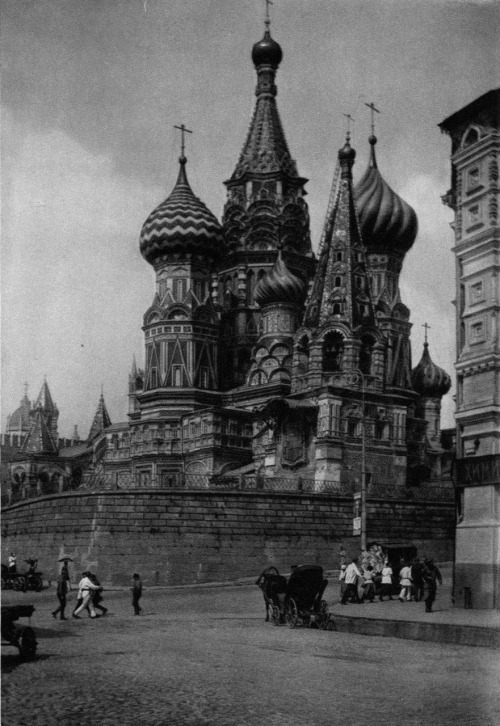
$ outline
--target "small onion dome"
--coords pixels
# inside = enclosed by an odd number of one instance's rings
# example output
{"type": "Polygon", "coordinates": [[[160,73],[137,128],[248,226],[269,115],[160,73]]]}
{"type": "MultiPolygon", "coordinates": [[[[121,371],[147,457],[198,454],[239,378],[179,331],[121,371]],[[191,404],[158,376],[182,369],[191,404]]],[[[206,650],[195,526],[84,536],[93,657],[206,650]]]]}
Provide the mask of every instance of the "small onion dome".
{"type": "Polygon", "coordinates": [[[353,165],[355,158],[356,154],[355,150],[351,147],[350,142],[350,137],[349,132],[346,136],[346,140],[344,146],[340,149],[338,153],[338,157],[340,161],[350,161],[353,165]]]}
{"type": "Polygon", "coordinates": [[[256,68],[261,65],[268,65],[278,67],[283,57],[283,53],[280,45],[272,39],[268,30],[266,30],[263,38],[259,42],[255,43],[252,49],[252,60],[256,68]]]}
{"type": "Polygon", "coordinates": [[[418,392],[421,396],[435,398],[440,398],[446,394],[451,388],[451,381],[450,377],[444,370],[433,363],[428,350],[428,343],[425,341],[423,354],[421,359],[417,366],[411,371],[411,380],[414,390],[418,392]]]}
{"type": "Polygon", "coordinates": [[[215,258],[223,251],[223,235],[221,227],[216,218],[199,198],[195,196],[188,182],[185,169],[186,158],[182,155],[179,160],[180,168],[177,181],[169,197],[150,214],[142,228],[140,238],[140,251],[144,258],[151,263],[159,256],[174,252],[204,254],[215,258]]]}
{"type": "Polygon", "coordinates": [[[283,259],[281,250],[280,248],[276,262],[272,269],[261,279],[255,288],[254,295],[254,299],[260,307],[275,303],[291,303],[297,305],[302,305],[304,301],[306,290],[305,283],[298,277],[291,272],[283,259]]]}
{"type": "Polygon", "coordinates": [[[20,406],[15,410],[8,420],[6,431],[6,433],[15,432],[27,432],[30,426],[30,420],[31,404],[26,395],[25,395],[21,402],[20,406]]]}
{"type": "Polygon", "coordinates": [[[368,168],[354,190],[362,237],[367,248],[395,249],[404,253],[408,251],[414,242],[418,231],[418,224],[416,215],[412,207],[398,196],[385,181],[378,170],[375,155],[376,137],[372,135],[369,139],[371,147],[371,156],[368,168]]]}

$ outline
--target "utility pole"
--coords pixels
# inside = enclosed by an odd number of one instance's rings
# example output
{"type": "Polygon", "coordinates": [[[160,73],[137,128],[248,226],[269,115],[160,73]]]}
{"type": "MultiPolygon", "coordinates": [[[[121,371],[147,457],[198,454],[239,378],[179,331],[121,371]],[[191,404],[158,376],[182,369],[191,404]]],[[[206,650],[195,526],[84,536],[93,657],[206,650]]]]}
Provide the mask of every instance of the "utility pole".
{"type": "Polygon", "coordinates": [[[360,520],[361,550],[366,551],[366,529],[366,474],[366,432],[365,397],[365,384],[366,378],[364,373],[358,369],[353,369],[346,372],[346,380],[348,384],[361,384],[362,401],[361,408],[361,432],[362,436],[361,447],[361,478],[360,501],[360,520]]]}

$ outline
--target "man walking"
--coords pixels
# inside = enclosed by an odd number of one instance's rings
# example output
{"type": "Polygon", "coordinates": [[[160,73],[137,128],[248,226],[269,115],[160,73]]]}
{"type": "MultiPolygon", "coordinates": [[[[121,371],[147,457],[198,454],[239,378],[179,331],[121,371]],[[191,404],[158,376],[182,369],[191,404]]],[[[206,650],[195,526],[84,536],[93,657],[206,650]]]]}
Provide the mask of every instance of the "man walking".
{"type": "Polygon", "coordinates": [[[360,604],[362,601],[359,597],[357,585],[358,579],[362,577],[357,565],[358,561],[358,557],[354,557],[346,570],[345,582],[346,586],[344,593],[340,602],[345,605],[350,595],[353,596],[356,603],[360,604]]]}
{"type": "Polygon", "coordinates": [[[92,590],[98,590],[100,586],[93,584],[89,576],[90,572],[86,571],[82,573],[82,578],[79,583],[79,592],[83,598],[82,602],[77,609],[73,612],[72,617],[78,619],[80,618],[79,613],[83,611],[88,606],[90,617],[93,619],[97,618],[90,594],[92,590]]]}
{"type": "Polygon", "coordinates": [[[65,614],[64,614],[67,601],[67,595],[68,589],[71,589],[69,583],[69,577],[67,569],[62,568],[61,572],[58,578],[56,595],[59,601],[59,606],[56,610],[52,612],[52,616],[56,619],[57,614],[60,613],[60,620],[66,620],[65,614]]]}

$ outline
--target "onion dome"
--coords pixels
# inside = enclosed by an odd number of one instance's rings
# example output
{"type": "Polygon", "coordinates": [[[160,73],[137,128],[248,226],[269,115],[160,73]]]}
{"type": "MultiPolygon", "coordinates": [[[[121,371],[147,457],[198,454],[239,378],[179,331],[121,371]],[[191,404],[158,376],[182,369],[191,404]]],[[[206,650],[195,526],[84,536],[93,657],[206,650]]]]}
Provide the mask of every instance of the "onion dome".
{"type": "Polygon", "coordinates": [[[12,414],[7,421],[6,433],[27,433],[30,426],[30,420],[31,404],[25,392],[23,399],[21,400],[20,405],[12,414]]]}
{"type": "Polygon", "coordinates": [[[370,163],[364,175],[356,186],[354,191],[363,241],[368,249],[377,248],[386,250],[391,248],[406,253],[414,243],[418,230],[418,222],[415,212],[412,207],[398,196],[385,181],[378,170],[375,155],[376,136],[371,135],[368,140],[371,146],[370,163]]]}
{"type": "Polygon", "coordinates": [[[297,305],[302,305],[304,301],[306,290],[305,283],[298,277],[291,272],[283,259],[281,250],[280,248],[276,262],[272,269],[260,280],[255,289],[254,294],[254,298],[258,305],[261,307],[275,303],[289,303],[297,305]]]}
{"type": "Polygon", "coordinates": [[[261,65],[270,65],[276,67],[279,65],[283,57],[283,53],[280,45],[271,37],[268,29],[266,29],[264,36],[261,41],[255,43],[252,49],[252,60],[255,66],[257,67],[261,65]]]}
{"type": "Polygon", "coordinates": [[[419,393],[422,397],[440,398],[446,394],[451,388],[451,380],[449,375],[441,368],[434,363],[430,356],[427,342],[425,342],[423,354],[421,359],[417,366],[412,370],[411,379],[413,389],[419,393]]]}
{"type": "Polygon", "coordinates": [[[201,200],[195,196],[188,182],[185,167],[187,160],[185,156],[179,158],[180,167],[177,181],[169,197],[150,214],[142,228],[140,238],[140,252],[149,263],[153,264],[156,258],[170,253],[201,254],[215,258],[223,251],[223,236],[221,227],[216,218],[201,200]]]}

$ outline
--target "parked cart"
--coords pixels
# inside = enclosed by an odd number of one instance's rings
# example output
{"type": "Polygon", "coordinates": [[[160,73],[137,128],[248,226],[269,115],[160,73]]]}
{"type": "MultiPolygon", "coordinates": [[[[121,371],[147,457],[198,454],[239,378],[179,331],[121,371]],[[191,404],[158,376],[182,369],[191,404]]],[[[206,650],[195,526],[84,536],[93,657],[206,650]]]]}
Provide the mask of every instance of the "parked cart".
{"type": "Polygon", "coordinates": [[[12,645],[18,648],[21,657],[26,660],[32,659],[36,656],[37,642],[34,630],[30,626],[18,625],[17,622],[20,618],[31,618],[35,608],[31,605],[1,606],[1,631],[2,645],[12,645]]]}

